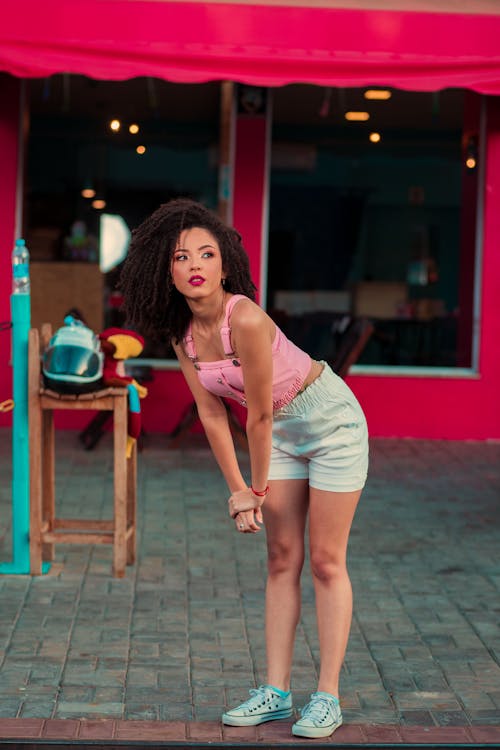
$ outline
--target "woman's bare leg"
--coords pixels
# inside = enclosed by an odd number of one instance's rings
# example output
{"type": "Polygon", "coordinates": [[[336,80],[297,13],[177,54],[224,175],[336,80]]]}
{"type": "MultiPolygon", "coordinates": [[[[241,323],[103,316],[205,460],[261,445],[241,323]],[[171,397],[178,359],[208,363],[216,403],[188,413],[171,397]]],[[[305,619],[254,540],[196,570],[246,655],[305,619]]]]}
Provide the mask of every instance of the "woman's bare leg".
{"type": "Polygon", "coordinates": [[[291,668],[296,628],[300,614],[301,597],[300,590],[300,577],[304,559],[304,539],[308,502],[308,487],[307,480],[275,480],[270,482],[271,490],[263,506],[263,510],[268,552],[268,575],[266,589],[266,641],[267,663],[267,683],[286,691],[290,689],[291,668]]]}
{"type": "Polygon", "coordinates": [[[311,488],[309,507],[309,535],[311,566],[316,598],[316,606],[320,651],[320,672],[318,690],[327,692],[339,697],[339,677],[347,645],[352,617],[352,589],[346,565],[347,544],[352,522],[361,491],[341,493],[329,492],[311,488]]]}

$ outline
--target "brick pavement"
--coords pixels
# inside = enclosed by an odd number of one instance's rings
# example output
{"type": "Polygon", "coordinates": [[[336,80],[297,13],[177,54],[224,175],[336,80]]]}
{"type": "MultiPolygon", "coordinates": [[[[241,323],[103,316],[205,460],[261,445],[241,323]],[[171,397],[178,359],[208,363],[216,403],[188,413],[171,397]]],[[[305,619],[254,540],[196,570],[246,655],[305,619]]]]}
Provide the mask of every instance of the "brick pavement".
{"type": "MultiPolygon", "coordinates": [[[[225,707],[246,697],[247,687],[264,681],[264,650],[262,628],[265,546],[264,534],[248,537],[237,536],[226,516],[225,487],[203,438],[194,438],[189,448],[169,450],[166,436],[149,436],[139,459],[139,559],[122,580],[111,578],[111,547],[59,546],[49,574],[39,577],[0,575],[0,739],[12,736],[133,739],[275,743],[290,743],[289,722],[277,722],[254,729],[221,729],[218,718],[225,707]]],[[[355,519],[349,553],[355,600],[354,621],[342,676],[341,697],[345,725],[335,733],[331,743],[424,742],[500,743],[499,595],[500,579],[499,541],[500,443],[373,440],[370,478],[355,519]]],[[[93,452],[83,451],[73,433],[57,433],[57,503],[64,516],[109,517],[112,479],[111,438],[107,435],[93,452]]],[[[294,704],[300,707],[314,687],[319,660],[310,576],[303,575],[303,615],[298,629],[293,674],[294,704]]],[[[0,560],[10,559],[10,433],[0,429],[0,560]]]]}

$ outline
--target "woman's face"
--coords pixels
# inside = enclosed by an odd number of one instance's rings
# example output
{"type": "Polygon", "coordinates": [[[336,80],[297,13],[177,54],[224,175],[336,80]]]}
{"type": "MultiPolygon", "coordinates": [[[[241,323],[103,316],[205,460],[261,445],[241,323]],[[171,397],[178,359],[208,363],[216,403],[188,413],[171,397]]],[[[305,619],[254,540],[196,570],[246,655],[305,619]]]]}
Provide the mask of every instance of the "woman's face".
{"type": "Polygon", "coordinates": [[[200,227],[194,227],[182,231],[179,237],[172,257],[171,272],[173,283],[177,290],[186,297],[197,299],[204,298],[220,290],[223,274],[221,253],[217,240],[209,231],[200,227]]]}

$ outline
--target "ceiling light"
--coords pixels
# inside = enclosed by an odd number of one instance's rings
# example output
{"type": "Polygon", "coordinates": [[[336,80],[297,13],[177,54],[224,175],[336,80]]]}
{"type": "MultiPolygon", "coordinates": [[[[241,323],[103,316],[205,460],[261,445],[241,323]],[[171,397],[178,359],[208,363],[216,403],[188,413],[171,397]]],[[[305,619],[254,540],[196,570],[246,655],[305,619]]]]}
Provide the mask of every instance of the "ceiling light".
{"type": "Polygon", "coordinates": [[[146,151],[146,147],[143,145],[138,145],[136,149],[137,154],[141,155],[145,153],[146,151]]]}
{"type": "Polygon", "coordinates": [[[369,120],[370,116],[368,112],[362,111],[349,111],[345,113],[345,119],[349,121],[365,121],[369,120]]]}
{"type": "Polygon", "coordinates": [[[110,129],[114,132],[118,132],[121,127],[121,123],[118,119],[114,119],[110,121],[109,125],[110,129]]]}
{"type": "Polygon", "coordinates": [[[380,133],[376,132],[372,132],[369,136],[369,140],[373,143],[377,143],[380,142],[381,138],[381,137],[380,133]]]}
{"type": "Polygon", "coordinates": [[[129,132],[132,134],[137,134],[139,131],[139,125],[135,123],[132,123],[129,127],[129,132]]]}
{"type": "Polygon", "coordinates": [[[369,89],[364,92],[365,99],[372,100],[386,100],[390,99],[392,95],[391,91],[387,90],[380,89],[369,89]]]}

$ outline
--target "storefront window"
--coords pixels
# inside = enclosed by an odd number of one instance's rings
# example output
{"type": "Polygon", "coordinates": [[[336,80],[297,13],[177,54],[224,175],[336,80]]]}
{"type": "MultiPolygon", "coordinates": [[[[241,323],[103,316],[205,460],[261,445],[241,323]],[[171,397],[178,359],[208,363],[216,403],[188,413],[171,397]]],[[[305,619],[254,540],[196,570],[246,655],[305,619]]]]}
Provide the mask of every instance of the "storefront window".
{"type": "MultiPolygon", "coordinates": [[[[324,315],[320,331],[317,314],[313,329],[303,323],[309,313],[330,312],[333,320],[342,315],[370,317],[375,326],[374,333],[359,360],[360,364],[405,367],[471,367],[459,353],[459,338],[464,339],[464,322],[470,311],[461,309],[460,289],[465,280],[472,290],[475,270],[460,260],[471,253],[464,253],[464,180],[477,173],[477,140],[470,138],[465,147],[469,165],[464,167],[464,93],[456,89],[427,94],[375,89],[375,99],[365,97],[365,90],[324,89],[308,86],[296,86],[274,91],[269,247],[268,306],[286,326],[308,333],[302,344],[316,356],[328,356],[328,347],[333,345],[329,315],[324,315]],[[302,105],[289,106],[294,99],[302,105]]],[[[468,204],[467,221],[475,221],[475,206],[468,204]]],[[[465,334],[470,346],[470,325],[465,334]]]]}
{"type": "MultiPolygon", "coordinates": [[[[34,326],[49,321],[55,329],[61,325],[66,309],[76,307],[94,331],[112,325],[124,325],[119,296],[115,293],[121,250],[115,247],[111,255],[104,253],[103,238],[112,223],[123,237],[161,204],[174,197],[189,196],[215,208],[217,203],[219,110],[219,84],[181,85],[153,79],[139,78],[123,82],[96,81],[80,76],[59,75],[44,79],[29,81],[29,103],[30,119],[27,160],[25,220],[25,233],[32,260],[32,317],[34,326]],[[102,222],[103,214],[116,218],[113,222],[102,222]]],[[[167,348],[148,343],[145,356],[169,357],[167,348]]]]}
{"type": "MultiPolygon", "coordinates": [[[[470,127],[470,101],[480,97],[457,89],[428,93],[375,88],[367,97],[366,89],[337,89],[308,85],[293,85],[272,89],[272,132],[267,269],[267,309],[312,356],[328,358],[335,343],[331,324],[346,316],[370,318],[375,329],[357,365],[405,368],[471,368],[476,233],[475,227],[480,146],[478,128],[470,127]],[[313,327],[306,322],[310,314],[316,314],[313,327]]],[[[186,86],[143,77],[123,82],[96,81],[80,76],[61,75],[29,81],[30,122],[26,185],[25,231],[33,265],[32,314],[35,326],[47,321],[60,326],[65,307],[79,306],[93,328],[124,324],[114,290],[119,272],[119,253],[116,267],[102,256],[102,214],[118,217],[125,235],[161,203],[184,194],[216,209],[219,194],[220,82],[186,86]],[[70,305],[61,290],[68,289],[79,298],[70,305]],[[48,292],[51,283],[58,286],[58,295],[48,292]],[[61,283],[62,272],[67,273],[67,284],[61,283]]],[[[149,343],[145,356],[168,358],[172,353],[149,343]]]]}

